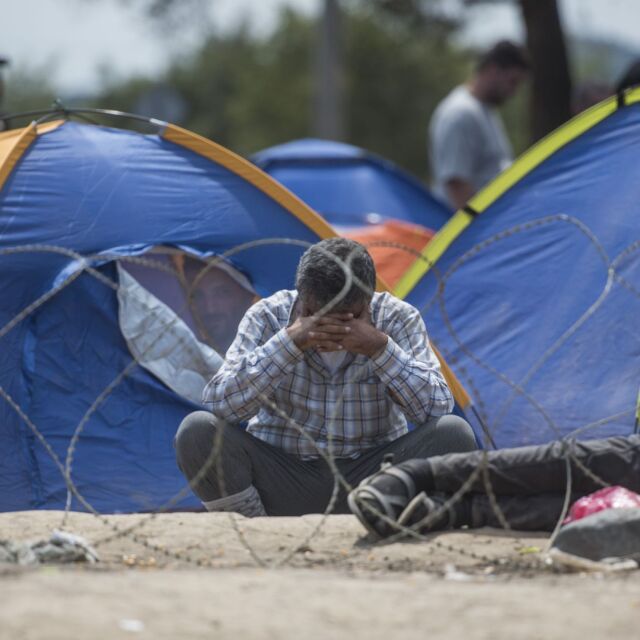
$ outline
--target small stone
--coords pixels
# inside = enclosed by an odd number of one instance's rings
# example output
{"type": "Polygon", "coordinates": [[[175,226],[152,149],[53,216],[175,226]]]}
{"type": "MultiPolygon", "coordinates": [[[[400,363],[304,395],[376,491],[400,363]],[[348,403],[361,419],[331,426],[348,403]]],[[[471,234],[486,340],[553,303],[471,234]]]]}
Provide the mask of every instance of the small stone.
{"type": "Polygon", "coordinates": [[[296,551],[298,553],[305,553],[305,554],[313,552],[313,550],[310,546],[305,544],[297,548],[296,551]]]}
{"type": "Polygon", "coordinates": [[[121,630],[133,633],[138,633],[144,631],[145,627],[144,623],[142,621],[135,619],[121,619],[119,622],[119,626],[121,630]]]}

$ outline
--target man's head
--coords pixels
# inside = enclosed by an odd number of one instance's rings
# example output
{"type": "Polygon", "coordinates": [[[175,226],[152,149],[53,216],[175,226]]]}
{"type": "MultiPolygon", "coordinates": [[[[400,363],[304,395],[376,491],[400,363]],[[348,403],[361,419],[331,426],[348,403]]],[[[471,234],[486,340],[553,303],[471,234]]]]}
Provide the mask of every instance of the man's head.
{"type": "Polygon", "coordinates": [[[207,267],[207,262],[186,256],[184,262],[184,274],[190,293],[192,314],[205,341],[222,353],[226,352],[234,338],[240,321],[248,308],[254,300],[255,295],[246,277],[225,262],[218,262],[215,266],[207,267]]]}
{"type": "Polygon", "coordinates": [[[519,86],[526,77],[530,67],[526,53],[521,47],[511,42],[505,40],[497,43],[487,51],[479,58],[472,81],[474,92],[480,100],[494,106],[500,106],[509,98],[514,95],[519,86]]]}
{"type": "Polygon", "coordinates": [[[320,242],[310,247],[301,257],[296,274],[296,287],[299,293],[300,311],[303,315],[312,315],[326,307],[328,312],[353,313],[357,318],[370,303],[376,284],[376,271],[372,258],[364,246],[352,240],[344,238],[331,238],[320,242]],[[344,291],[348,272],[353,279],[349,287],[344,291]]]}

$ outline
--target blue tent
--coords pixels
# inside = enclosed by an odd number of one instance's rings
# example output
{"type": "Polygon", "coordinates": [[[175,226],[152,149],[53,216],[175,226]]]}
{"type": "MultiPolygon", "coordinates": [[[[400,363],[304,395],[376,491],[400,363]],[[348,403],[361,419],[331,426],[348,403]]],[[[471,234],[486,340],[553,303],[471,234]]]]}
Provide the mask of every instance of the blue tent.
{"type": "Polygon", "coordinates": [[[392,163],[367,151],[348,144],[316,139],[303,139],[272,147],[259,152],[252,157],[253,162],[289,189],[317,211],[335,227],[357,227],[369,224],[377,224],[387,219],[395,219],[415,223],[434,230],[438,229],[448,220],[452,213],[447,206],[437,199],[416,179],[392,163]]]}
{"type": "Polygon", "coordinates": [[[483,413],[499,447],[545,442],[560,437],[590,438],[632,433],[636,421],[640,368],[640,87],[591,108],[536,145],[458,212],[425,249],[424,255],[397,286],[396,293],[422,308],[433,337],[473,397],[475,406],[483,413]]]}
{"type": "MultiPolygon", "coordinates": [[[[146,369],[136,365],[118,323],[123,304],[117,295],[120,272],[114,258],[140,255],[154,247],[177,247],[196,255],[221,254],[247,242],[286,238],[299,244],[261,244],[230,255],[228,261],[247,276],[261,295],[292,285],[293,274],[304,245],[335,234],[330,227],[309,208],[258,169],[222,147],[176,126],[155,122],[160,132],[147,134],[67,121],[52,121],[0,134],[0,511],[63,507],[66,499],[66,485],[53,455],[64,465],[72,435],[85,418],[73,456],[70,474],[83,497],[100,512],[153,510],[164,505],[185,486],[173,456],[172,439],[180,420],[198,405],[175,393],[146,369]],[[30,424],[44,437],[48,451],[30,424]]],[[[188,492],[171,507],[196,506],[198,501],[188,492]]],[[[85,508],[74,499],[73,508],[85,508]]]]}

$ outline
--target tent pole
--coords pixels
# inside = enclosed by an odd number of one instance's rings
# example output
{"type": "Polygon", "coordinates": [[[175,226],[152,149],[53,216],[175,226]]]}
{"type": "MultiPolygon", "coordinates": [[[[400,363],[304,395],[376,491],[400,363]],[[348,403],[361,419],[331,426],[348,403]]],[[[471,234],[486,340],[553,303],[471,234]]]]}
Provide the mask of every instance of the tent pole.
{"type": "Polygon", "coordinates": [[[81,118],[86,117],[86,115],[101,115],[116,118],[123,118],[140,121],[152,126],[162,128],[166,126],[166,122],[149,117],[116,110],[92,108],[85,108],[65,107],[57,101],[52,107],[48,109],[36,110],[14,113],[2,117],[6,121],[10,121],[16,119],[40,116],[36,122],[41,123],[57,116],[66,117],[75,115],[81,118]]]}

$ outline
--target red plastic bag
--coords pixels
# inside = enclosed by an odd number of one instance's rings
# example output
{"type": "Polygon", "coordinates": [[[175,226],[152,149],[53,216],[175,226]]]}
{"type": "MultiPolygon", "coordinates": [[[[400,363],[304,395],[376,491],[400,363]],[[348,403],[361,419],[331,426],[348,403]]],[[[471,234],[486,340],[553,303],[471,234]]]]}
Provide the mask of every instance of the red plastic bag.
{"type": "Polygon", "coordinates": [[[606,509],[621,508],[636,508],[640,507],[640,495],[625,488],[620,486],[613,486],[604,488],[577,500],[571,507],[568,515],[562,524],[567,524],[606,509]]]}

